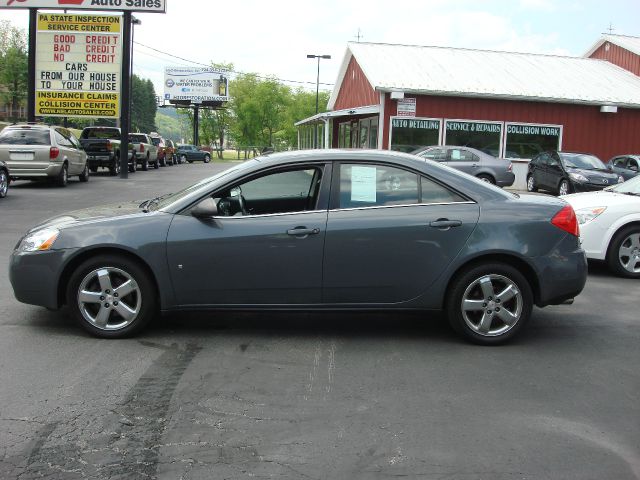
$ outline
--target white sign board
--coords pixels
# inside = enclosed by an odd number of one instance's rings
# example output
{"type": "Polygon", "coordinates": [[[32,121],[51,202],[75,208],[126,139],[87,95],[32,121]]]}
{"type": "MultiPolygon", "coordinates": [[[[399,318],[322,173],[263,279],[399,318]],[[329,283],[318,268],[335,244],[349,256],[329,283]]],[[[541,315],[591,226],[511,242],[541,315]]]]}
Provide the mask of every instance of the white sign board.
{"type": "Polygon", "coordinates": [[[38,13],[36,64],[36,116],[88,117],[95,118],[118,118],[120,114],[121,59],[122,55],[121,33],[122,15],[113,15],[38,13]]]}
{"type": "Polygon", "coordinates": [[[87,10],[106,11],[110,10],[125,11],[152,12],[166,13],[166,0],[0,0],[0,8],[13,8],[17,9],[21,8],[50,9],[87,10]]]}
{"type": "Polygon", "coordinates": [[[402,117],[415,117],[416,113],[416,98],[405,98],[397,100],[397,116],[402,117]]]}
{"type": "Polygon", "coordinates": [[[165,72],[165,100],[172,100],[189,101],[193,103],[212,102],[225,102],[229,100],[228,83],[228,79],[226,73],[207,68],[196,68],[166,67],[165,72]]]}

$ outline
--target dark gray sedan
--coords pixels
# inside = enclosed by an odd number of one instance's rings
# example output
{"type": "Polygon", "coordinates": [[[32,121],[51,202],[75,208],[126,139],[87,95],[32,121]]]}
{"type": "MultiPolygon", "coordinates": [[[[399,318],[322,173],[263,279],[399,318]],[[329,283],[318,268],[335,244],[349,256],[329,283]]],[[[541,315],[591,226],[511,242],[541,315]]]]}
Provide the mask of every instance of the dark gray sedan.
{"type": "Polygon", "coordinates": [[[525,326],[534,305],[560,304],[578,295],[586,284],[586,257],[579,243],[577,220],[571,207],[562,200],[545,196],[517,196],[437,163],[396,152],[324,150],[276,154],[247,161],[181,191],[135,204],[89,209],[54,218],[28,232],[11,256],[10,277],[17,300],[54,309],[67,304],[81,326],[99,337],[123,337],[138,331],[160,312],[193,309],[395,310],[444,311],[454,329],[473,342],[496,345],[513,337],[525,326]]]}
{"type": "Polygon", "coordinates": [[[431,146],[429,147],[423,147],[412,152],[413,154],[423,158],[439,162],[466,173],[474,176],[485,182],[495,184],[501,187],[507,187],[513,185],[515,178],[513,171],[512,163],[508,160],[500,159],[479,150],[470,147],[454,146],[431,146]]]}

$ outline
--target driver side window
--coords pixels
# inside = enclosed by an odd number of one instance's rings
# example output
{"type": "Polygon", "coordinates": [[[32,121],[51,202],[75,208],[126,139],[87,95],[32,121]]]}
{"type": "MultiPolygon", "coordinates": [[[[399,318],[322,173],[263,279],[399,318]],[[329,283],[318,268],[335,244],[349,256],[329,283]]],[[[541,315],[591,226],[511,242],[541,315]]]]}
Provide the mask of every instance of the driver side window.
{"type": "Polygon", "coordinates": [[[259,215],[300,212],[315,210],[317,204],[322,176],[322,168],[305,168],[280,171],[255,178],[216,194],[215,198],[220,216],[259,215]]]}

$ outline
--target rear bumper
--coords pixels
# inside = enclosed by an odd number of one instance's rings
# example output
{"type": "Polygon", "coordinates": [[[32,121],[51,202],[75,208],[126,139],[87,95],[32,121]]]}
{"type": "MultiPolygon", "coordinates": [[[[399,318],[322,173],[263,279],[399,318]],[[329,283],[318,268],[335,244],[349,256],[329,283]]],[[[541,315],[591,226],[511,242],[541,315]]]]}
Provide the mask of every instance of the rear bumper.
{"type": "Polygon", "coordinates": [[[45,178],[58,176],[62,168],[63,164],[62,162],[51,162],[47,164],[42,164],[34,165],[35,168],[19,168],[13,167],[7,162],[10,170],[10,174],[12,178],[16,179],[20,178],[24,179],[33,178],[45,178]]]}
{"type": "Polygon", "coordinates": [[[539,274],[539,297],[535,305],[542,307],[549,305],[556,305],[573,298],[581,293],[586,283],[588,271],[587,260],[584,250],[579,246],[576,238],[569,234],[559,243],[554,252],[543,257],[538,257],[534,260],[539,274]]]}
{"type": "Polygon", "coordinates": [[[515,174],[512,172],[506,172],[508,173],[502,175],[498,178],[496,180],[496,184],[501,187],[509,187],[513,185],[515,181],[515,174]]]}
{"type": "MultiPolygon", "coordinates": [[[[87,155],[87,163],[91,168],[100,167],[109,167],[113,166],[114,161],[119,161],[119,159],[116,159],[114,155],[110,154],[111,155],[87,155]]],[[[133,163],[133,159],[130,154],[128,158],[128,163],[131,164],[133,163]]]]}

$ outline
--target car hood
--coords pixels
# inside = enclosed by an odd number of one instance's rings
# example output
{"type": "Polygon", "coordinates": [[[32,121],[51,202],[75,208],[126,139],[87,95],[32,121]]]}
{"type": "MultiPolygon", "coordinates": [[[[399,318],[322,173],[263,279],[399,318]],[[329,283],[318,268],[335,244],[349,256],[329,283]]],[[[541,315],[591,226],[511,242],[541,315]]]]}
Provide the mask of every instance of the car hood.
{"type": "Polygon", "coordinates": [[[619,175],[608,170],[604,169],[595,169],[595,170],[575,168],[567,168],[567,173],[577,173],[581,174],[587,178],[591,183],[595,183],[602,184],[613,185],[617,184],[619,175]]]}
{"type": "Polygon", "coordinates": [[[46,227],[64,228],[82,223],[86,223],[119,217],[135,215],[142,216],[146,215],[140,207],[141,201],[133,201],[124,203],[99,206],[73,211],[48,219],[32,229],[35,230],[46,227]]]}
{"type": "Polygon", "coordinates": [[[579,193],[567,195],[562,197],[566,201],[571,204],[574,209],[575,210],[583,208],[605,206],[609,207],[621,205],[620,206],[640,205],[640,197],[602,190],[602,191],[579,193]]]}

